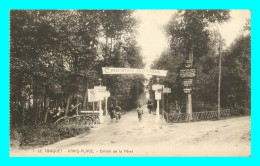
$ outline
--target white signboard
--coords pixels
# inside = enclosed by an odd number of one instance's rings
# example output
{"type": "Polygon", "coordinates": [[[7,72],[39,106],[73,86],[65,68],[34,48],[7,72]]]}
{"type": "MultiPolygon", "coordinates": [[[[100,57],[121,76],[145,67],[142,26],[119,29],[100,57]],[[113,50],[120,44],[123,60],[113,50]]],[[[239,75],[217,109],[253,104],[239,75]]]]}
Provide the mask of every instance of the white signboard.
{"type": "Polygon", "coordinates": [[[162,76],[166,76],[167,72],[167,70],[160,70],[144,69],[128,68],[114,68],[106,67],[102,67],[102,70],[103,74],[140,74],[151,75],[162,76]]]}
{"type": "Polygon", "coordinates": [[[155,100],[161,100],[161,92],[155,91],[155,100]]]}
{"type": "Polygon", "coordinates": [[[88,102],[96,102],[101,100],[105,100],[103,99],[107,96],[110,97],[110,91],[109,94],[107,90],[106,92],[106,87],[104,86],[94,86],[94,89],[88,89],[88,102]]]}
{"type": "Polygon", "coordinates": [[[106,96],[109,97],[110,97],[110,92],[108,91],[106,91],[106,96]]]}
{"type": "Polygon", "coordinates": [[[163,93],[171,93],[171,88],[164,88],[163,91],[163,93]]]}
{"type": "Polygon", "coordinates": [[[162,85],[158,84],[156,85],[152,85],[152,89],[153,91],[162,90],[162,85]]]}
{"type": "Polygon", "coordinates": [[[191,93],[192,88],[191,90],[191,88],[187,88],[183,89],[184,91],[184,93],[191,93]]]}
{"type": "Polygon", "coordinates": [[[181,69],[180,72],[180,77],[183,78],[192,78],[196,76],[196,69],[194,68],[190,68],[188,69],[181,69]]]}
{"type": "Polygon", "coordinates": [[[105,94],[105,92],[97,92],[96,95],[96,99],[99,101],[104,100],[105,94]]]}
{"type": "Polygon", "coordinates": [[[110,98],[110,92],[109,91],[105,91],[104,96],[104,97],[106,100],[109,96],[110,98]]]}
{"type": "Polygon", "coordinates": [[[193,82],[192,79],[184,79],[183,84],[185,86],[191,86],[193,82]]]}
{"type": "Polygon", "coordinates": [[[106,86],[94,86],[94,89],[98,92],[105,92],[106,90],[106,86]]]}
{"type": "Polygon", "coordinates": [[[97,94],[95,90],[93,89],[88,89],[88,102],[94,102],[99,101],[97,98],[97,94]]]}

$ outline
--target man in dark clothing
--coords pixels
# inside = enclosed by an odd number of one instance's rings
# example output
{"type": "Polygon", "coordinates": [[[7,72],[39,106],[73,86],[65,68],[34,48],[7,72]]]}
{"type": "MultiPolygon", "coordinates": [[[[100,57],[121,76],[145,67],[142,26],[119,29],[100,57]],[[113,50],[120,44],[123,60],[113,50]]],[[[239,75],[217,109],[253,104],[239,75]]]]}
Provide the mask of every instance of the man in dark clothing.
{"type": "Polygon", "coordinates": [[[147,108],[148,108],[150,115],[151,113],[152,107],[152,103],[149,99],[147,103],[147,108]]]}
{"type": "Polygon", "coordinates": [[[115,109],[113,104],[111,103],[109,107],[108,106],[108,111],[110,115],[111,121],[113,119],[115,115],[114,116],[114,111],[115,109]]]}

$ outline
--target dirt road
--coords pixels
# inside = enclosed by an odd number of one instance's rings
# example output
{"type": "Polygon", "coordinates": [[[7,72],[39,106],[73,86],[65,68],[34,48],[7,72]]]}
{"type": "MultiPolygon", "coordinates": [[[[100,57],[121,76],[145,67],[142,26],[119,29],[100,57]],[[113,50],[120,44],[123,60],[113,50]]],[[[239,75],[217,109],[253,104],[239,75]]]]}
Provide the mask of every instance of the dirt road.
{"type": "Polygon", "coordinates": [[[165,122],[155,123],[155,115],[151,114],[145,109],[142,122],[139,122],[135,111],[129,112],[122,116],[121,122],[111,122],[109,118],[105,116],[105,123],[97,126],[93,128],[90,134],[83,134],[73,138],[67,139],[45,147],[38,149],[23,151],[15,151],[11,152],[11,156],[251,156],[251,117],[239,117],[216,121],[208,121],[184,123],[166,124],[165,122]]]}

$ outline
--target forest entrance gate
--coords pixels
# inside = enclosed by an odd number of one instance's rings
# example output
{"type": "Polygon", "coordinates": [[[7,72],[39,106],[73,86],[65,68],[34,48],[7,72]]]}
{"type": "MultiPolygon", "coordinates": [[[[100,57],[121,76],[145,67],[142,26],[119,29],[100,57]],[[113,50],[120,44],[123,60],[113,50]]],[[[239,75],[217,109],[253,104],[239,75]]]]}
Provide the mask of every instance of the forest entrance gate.
{"type": "MultiPolygon", "coordinates": [[[[106,67],[102,67],[102,71],[104,75],[111,75],[128,74],[140,74],[147,75],[162,76],[166,76],[167,72],[167,70],[161,70],[145,69],[127,68],[116,68],[106,67]]],[[[156,86],[153,87],[158,87],[158,88],[153,89],[155,92],[156,96],[160,95],[161,96],[162,90],[160,87],[162,87],[163,86],[158,84],[160,83],[158,81],[156,86]]],[[[155,121],[158,122],[159,122],[159,101],[161,98],[161,97],[157,97],[156,100],[157,100],[156,117],[155,121]]]]}

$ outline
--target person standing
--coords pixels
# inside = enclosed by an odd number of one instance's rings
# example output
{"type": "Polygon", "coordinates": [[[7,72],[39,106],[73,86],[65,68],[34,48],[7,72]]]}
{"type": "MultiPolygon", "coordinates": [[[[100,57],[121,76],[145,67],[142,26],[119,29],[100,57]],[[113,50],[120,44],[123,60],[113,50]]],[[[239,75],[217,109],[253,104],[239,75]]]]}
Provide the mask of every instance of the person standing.
{"type": "Polygon", "coordinates": [[[114,109],[115,110],[113,103],[112,102],[108,108],[108,111],[110,115],[111,121],[112,121],[114,117],[114,111],[115,113],[114,109]]]}
{"type": "Polygon", "coordinates": [[[138,117],[139,121],[143,120],[142,119],[143,109],[142,110],[141,105],[140,103],[137,109],[138,117]]]}
{"type": "Polygon", "coordinates": [[[152,102],[149,100],[148,99],[147,105],[148,111],[149,109],[149,114],[151,114],[152,106],[152,102]]]}

